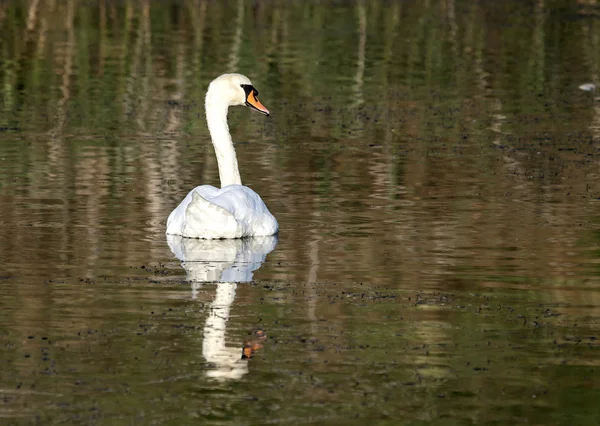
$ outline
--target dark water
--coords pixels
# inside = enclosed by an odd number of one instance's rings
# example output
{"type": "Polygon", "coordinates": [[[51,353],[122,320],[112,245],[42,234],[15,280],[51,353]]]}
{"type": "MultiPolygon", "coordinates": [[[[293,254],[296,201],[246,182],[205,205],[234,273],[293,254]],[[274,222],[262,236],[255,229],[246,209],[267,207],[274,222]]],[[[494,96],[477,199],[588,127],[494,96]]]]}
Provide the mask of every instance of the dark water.
{"type": "Polygon", "coordinates": [[[0,3],[0,419],[3,424],[429,424],[597,424],[600,417],[600,109],[596,93],[579,90],[578,85],[600,81],[600,8],[591,1],[366,1],[362,2],[210,1],[91,1],[39,2],[34,0],[0,3]],[[166,217],[191,188],[202,183],[218,184],[218,171],[203,115],[203,95],[211,79],[228,70],[249,75],[273,116],[266,118],[241,107],[230,111],[230,123],[244,183],[260,193],[282,227],[278,239],[212,242],[169,240],[164,235],[166,217]]]}

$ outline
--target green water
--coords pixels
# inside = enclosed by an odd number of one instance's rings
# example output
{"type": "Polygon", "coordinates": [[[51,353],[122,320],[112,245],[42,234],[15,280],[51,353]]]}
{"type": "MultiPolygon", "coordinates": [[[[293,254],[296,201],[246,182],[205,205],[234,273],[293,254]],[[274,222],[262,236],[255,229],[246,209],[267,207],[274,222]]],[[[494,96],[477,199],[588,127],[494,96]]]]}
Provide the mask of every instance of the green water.
{"type": "Polygon", "coordinates": [[[600,98],[578,85],[600,82],[600,6],[575,0],[479,2],[457,0],[399,1],[68,1],[5,1],[0,11],[0,423],[17,424],[412,425],[526,424],[597,425],[600,411],[600,98]],[[240,106],[230,110],[229,121],[244,183],[259,193],[280,224],[280,235],[273,240],[205,242],[166,241],[166,218],[191,188],[204,183],[218,185],[218,170],[204,117],[204,94],[211,79],[232,70],[249,76],[271,114],[268,118],[240,106]],[[253,348],[251,359],[242,359],[242,348],[253,348]]]}

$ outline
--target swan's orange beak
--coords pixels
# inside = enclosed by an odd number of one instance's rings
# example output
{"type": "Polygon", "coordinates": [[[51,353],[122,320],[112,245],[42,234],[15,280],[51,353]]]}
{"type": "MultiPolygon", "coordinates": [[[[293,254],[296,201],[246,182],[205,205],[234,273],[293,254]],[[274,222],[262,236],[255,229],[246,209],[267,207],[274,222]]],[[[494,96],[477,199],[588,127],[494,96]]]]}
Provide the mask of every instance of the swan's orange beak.
{"type": "Polygon", "coordinates": [[[253,109],[254,109],[268,116],[269,116],[270,113],[268,109],[263,105],[262,104],[255,95],[255,91],[253,90],[251,91],[250,91],[246,99],[246,105],[253,109]]]}

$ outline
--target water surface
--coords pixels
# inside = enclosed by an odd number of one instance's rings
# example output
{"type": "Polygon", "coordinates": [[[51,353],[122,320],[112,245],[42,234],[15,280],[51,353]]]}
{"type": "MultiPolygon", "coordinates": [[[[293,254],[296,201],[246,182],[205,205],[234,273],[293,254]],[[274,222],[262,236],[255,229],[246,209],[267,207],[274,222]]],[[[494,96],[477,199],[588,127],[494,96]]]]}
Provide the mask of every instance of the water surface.
{"type": "Polygon", "coordinates": [[[242,1],[13,2],[0,6],[0,321],[0,416],[6,424],[366,424],[595,424],[600,416],[600,257],[600,110],[596,94],[577,87],[600,79],[600,9],[581,1],[513,1],[485,4],[460,0],[321,2],[242,1]],[[164,231],[168,214],[193,186],[203,183],[218,185],[218,171],[203,115],[203,96],[210,80],[228,70],[248,74],[273,116],[267,118],[241,107],[230,110],[229,120],[244,182],[260,194],[281,225],[278,239],[229,242],[167,241],[164,231]]]}

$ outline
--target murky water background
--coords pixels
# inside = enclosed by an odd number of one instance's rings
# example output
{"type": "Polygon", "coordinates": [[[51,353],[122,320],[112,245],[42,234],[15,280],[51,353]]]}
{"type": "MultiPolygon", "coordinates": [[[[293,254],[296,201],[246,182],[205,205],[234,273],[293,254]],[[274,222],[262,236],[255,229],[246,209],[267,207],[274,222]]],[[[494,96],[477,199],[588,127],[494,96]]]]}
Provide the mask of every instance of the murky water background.
{"type": "Polygon", "coordinates": [[[0,4],[0,417],[4,424],[366,424],[598,424],[600,392],[600,110],[596,93],[579,90],[578,85],[600,80],[600,7],[587,0],[476,2],[462,0],[323,2],[249,1],[69,1],[61,2],[16,1],[0,4]],[[164,234],[166,217],[191,188],[201,183],[218,184],[218,173],[203,114],[203,97],[210,79],[234,69],[250,76],[272,114],[268,119],[241,107],[230,111],[230,123],[244,181],[261,195],[282,227],[278,239],[230,242],[168,241],[164,234]]]}

